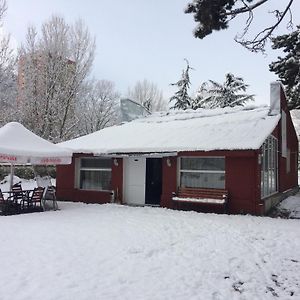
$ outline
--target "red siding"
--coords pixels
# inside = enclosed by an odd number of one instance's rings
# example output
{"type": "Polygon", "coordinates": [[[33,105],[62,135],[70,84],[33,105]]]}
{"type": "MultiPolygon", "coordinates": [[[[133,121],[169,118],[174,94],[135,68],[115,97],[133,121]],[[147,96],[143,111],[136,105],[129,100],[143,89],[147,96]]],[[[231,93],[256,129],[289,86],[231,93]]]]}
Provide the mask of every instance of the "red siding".
{"type": "MultiPolygon", "coordinates": [[[[109,203],[112,199],[112,194],[108,191],[95,191],[81,190],[75,187],[75,159],[81,157],[93,156],[88,154],[75,154],[72,160],[72,164],[64,166],[57,166],[57,198],[60,200],[66,200],[78,202],[93,203],[109,203]]],[[[117,159],[118,165],[117,167],[112,160],[112,178],[111,189],[115,192],[115,196],[117,201],[121,202],[122,196],[122,188],[123,168],[122,159],[117,159]]]]}
{"type": "MultiPolygon", "coordinates": [[[[256,212],[259,199],[258,197],[257,176],[258,155],[256,151],[214,151],[204,152],[199,151],[195,152],[183,152],[179,154],[179,157],[186,156],[225,156],[225,187],[229,192],[229,204],[228,211],[231,213],[248,213],[255,214],[256,212]]],[[[161,199],[161,205],[170,208],[174,208],[174,204],[172,201],[172,192],[176,192],[177,188],[177,157],[171,157],[171,167],[167,167],[166,159],[163,159],[163,191],[161,199]]],[[[201,204],[180,203],[179,208],[182,209],[201,211],[223,211],[219,206],[205,206],[201,204]]]]}
{"type": "Polygon", "coordinates": [[[287,113],[287,146],[290,151],[290,171],[291,172],[287,173],[287,159],[281,156],[281,148],[279,152],[280,156],[280,166],[279,168],[280,172],[279,176],[280,180],[280,184],[279,185],[280,191],[285,191],[291,188],[296,186],[298,182],[298,171],[296,165],[297,167],[298,153],[298,140],[294,131],[294,129],[291,118],[289,113],[287,113]]]}
{"type": "Polygon", "coordinates": [[[74,198],[74,191],[75,169],[75,157],[73,156],[72,160],[72,164],[68,165],[57,166],[56,169],[56,188],[57,198],[60,200],[73,200],[74,198]]]}
{"type": "Polygon", "coordinates": [[[161,202],[161,206],[169,208],[174,208],[171,200],[173,191],[174,192],[176,192],[177,188],[177,157],[170,157],[169,159],[171,164],[169,167],[167,163],[167,158],[163,158],[162,161],[162,191],[161,202]]]}
{"type": "Polygon", "coordinates": [[[226,157],[226,188],[229,192],[229,196],[228,209],[230,213],[247,213],[256,214],[256,204],[257,200],[259,200],[257,188],[257,164],[258,158],[255,152],[251,157],[226,157]]]}
{"type": "Polygon", "coordinates": [[[123,195],[123,159],[119,158],[114,160],[117,162],[117,167],[114,162],[112,165],[112,189],[115,193],[115,201],[118,203],[122,203],[123,195]]]}
{"type": "MultiPolygon", "coordinates": [[[[287,131],[287,147],[290,151],[290,171],[291,172],[287,173],[287,159],[284,157],[282,157],[282,144],[281,119],[278,124],[272,133],[278,140],[278,191],[283,192],[298,186],[298,141],[297,136],[291,117],[290,113],[288,109],[287,103],[283,89],[281,89],[280,94],[281,105],[281,109],[286,113],[287,131]]],[[[263,204],[263,201],[260,203],[263,204]]]]}

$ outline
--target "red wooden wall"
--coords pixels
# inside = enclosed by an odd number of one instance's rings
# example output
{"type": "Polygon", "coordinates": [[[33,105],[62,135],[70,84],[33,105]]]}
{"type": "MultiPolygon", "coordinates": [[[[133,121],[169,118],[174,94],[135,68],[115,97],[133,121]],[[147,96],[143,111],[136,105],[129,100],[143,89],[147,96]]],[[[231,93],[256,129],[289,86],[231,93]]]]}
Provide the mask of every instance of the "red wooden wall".
{"type": "MultiPolygon", "coordinates": [[[[75,187],[75,159],[81,157],[92,156],[88,154],[74,154],[71,165],[57,166],[57,177],[56,181],[57,197],[60,200],[68,200],[77,202],[94,203],[107,203],[111,202],[112,198],[111,194],[109,192],[95,191],[81,190],[75,187]]],[[[122,203],[123,175],[123,163],[122,159],[116,159],[117,164],[116,166],[112,159],[112,172],[111,187],[115,192],[115,201],[122,203]]]]}
{"type": "Polygon", "coordinates": [[[281,104],[282,110],[286,112],[287,130],[287,146],[290,150],[291,155],[290,156],[290,171],[291,172],[287,173],[287,167],[286,169],[287,163],[286,158],[281,156],[281,120],[278,127],[278,134],[280,143],[279,152],[280,159],[279,160],[279,191],[282,192],[292,188],[298,185],[298,167],[297,169],[298,161],[298,141],[296,132],[294,126],[292,122],[291,116],[287,106],[287,101],[286,101],[283,89],[281,89],[281,104]]]}
{"type": "MultiPolygon", "coordinates": [[[[257,173],[261,171],[258,168],[258,151],[210,151],[208,152],[199,151],[195,152],[183,152],[178,155],[180,156],[225,156],[225,187],[229,192],[229,205],[228,209],[230,213],[247,213],[256,214],[259,204],[260,197],[259,196],[260,191],[257,182],[258,178],[257,173]]],[[[173,157],[171,160],[171,167],[167,166],[166,159],[163,159],[163,186],[161,200],[161,206],[170,208],[174,208],[172,201],[172,192],[176,192],[177,188],[177,157],[173,157]]],[[[196,204],[181,203],[179,208],[183,209],[201,211],[223,211],[219,206],[208,206],[196,204]]]]}

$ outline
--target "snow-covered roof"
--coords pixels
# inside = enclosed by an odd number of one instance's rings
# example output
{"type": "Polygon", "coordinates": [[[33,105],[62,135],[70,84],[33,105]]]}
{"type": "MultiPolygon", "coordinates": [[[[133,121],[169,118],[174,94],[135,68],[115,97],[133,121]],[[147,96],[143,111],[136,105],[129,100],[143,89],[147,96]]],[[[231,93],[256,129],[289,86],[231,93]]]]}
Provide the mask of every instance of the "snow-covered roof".
{"type": "Polygon", "coordinates": [[[290,112],[293,123],[298,137],[300,136],[300,109],[293,109],[295,110],[291,110],[290,112]]]}
{"type": "Polygon", "coordinates": [[[27,129],[22,124],[15,122],[11,122],[0,128],[0,162],[21,163],[44,164],[67,164],[71,163],[72,152],[68,149],[64,149],[36,135],[27,129]]]}
{"type": "Polygon", "coordinates": [[[88,135],[59,144],[68,148],[77,153],[109,154],[122,153],[155,153],[168,152],[191,151],[228,150],[238,149],[242,150],[251,149],[259,149],[263,142],[272,132],[280,119],[280,115],[269,116],[269,106],[248,106],[244,107],[239,107],[219,109],[204,109],[155,113],[147,117],[119,125],[106,128],[88,135]]]}

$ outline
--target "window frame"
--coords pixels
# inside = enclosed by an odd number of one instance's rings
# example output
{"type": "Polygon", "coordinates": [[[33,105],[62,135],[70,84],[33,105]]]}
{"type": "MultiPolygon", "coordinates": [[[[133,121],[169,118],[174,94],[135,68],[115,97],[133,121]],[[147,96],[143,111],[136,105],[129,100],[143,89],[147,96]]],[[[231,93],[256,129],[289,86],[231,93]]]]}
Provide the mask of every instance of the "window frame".
{"type": "Polygon", "coordinates": [[[76,177],[76,186],[79,190],[84,191],[90,191],[105,192],[109,192],[112,190],[110,185],[110,189],[106,189],[94,188],[90,189],[82,188],[80,187],[81,177],[81,171],[87,171],[106,172],[110,172],[110,179],[112,176],[112,160],[111,158],[103,157],[79,157],[76,162],[76,170],[77,168],[76,177]],[[96,168],[86,167],[82,167],[82,160],[94,160],[101,159],[110,160],[111,162],[111,168],[95,167],[96,168]]]}
{"type": "MultiPolygon", "coordinates": [[[[181,174],[182,172],[197,173],[207,173],[222,174],[226,174],[226,161],[225,156],[179,156],[177,159],[177,188],[180,187],[181,187],[181,174]],[[183,159],[184,158],[197,159],[197,158],[201,159],[205,158],[206,159],[217,158],[224,159],[224,171],[218,170],[195,170],[181,169],[181,159],[183,159]]],[[[226,185],[226,177],[225,175],[224,183],[224,187],[222,188],[212,188],[214,187],[206,188],[198,187],[196,188],[203,189],[225,189],[226,185]]]]}
{"type": "Polygon", "coordinates": [[[285,111],[282,111],[281,114],[281,156],[285,158],[287,157],[287,117],[285,111]]]}
{"type": "Polygon", "coordinates": [[[272,135],[269,135],[264,142],[261,147],[261,152],[260,175],[260,191],[261,199],[267,198],[273,195],[278,193],[279,187],[279,165],[278,161],[279,155],[279,147],[278,138],[272,135]],[[267,159],[264,159],[266,149],[267,151],[267,159]],[[272,171],[275,174],[272,177],[272,171]],[[264,185],[267,181],[267,187],[264,185]]]}

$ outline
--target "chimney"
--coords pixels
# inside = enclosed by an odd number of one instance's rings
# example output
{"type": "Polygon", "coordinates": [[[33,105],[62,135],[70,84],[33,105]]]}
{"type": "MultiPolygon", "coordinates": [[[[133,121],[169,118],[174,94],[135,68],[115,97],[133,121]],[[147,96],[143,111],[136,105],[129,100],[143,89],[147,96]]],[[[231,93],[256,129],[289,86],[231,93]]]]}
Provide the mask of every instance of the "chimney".
{"type": "Polygon", "coordinates": [[[280,95],[281,91],[281,82],[277,81],[273,82],[271,82],[270,87],[270,108],[269,115],[277,115],[281,113],[281,99],[280,95]]]}

